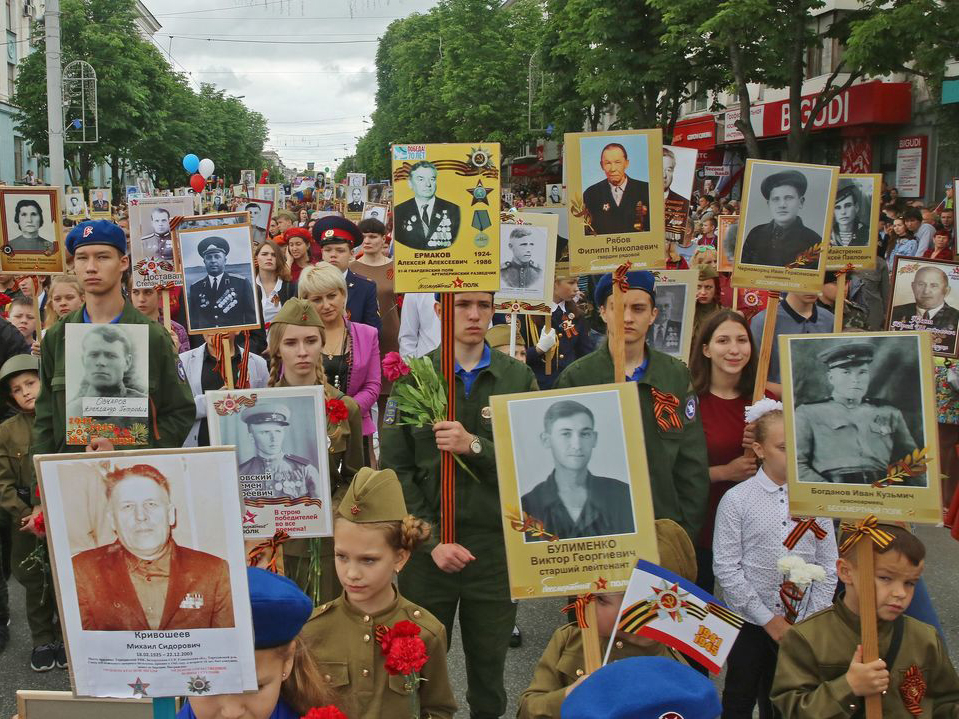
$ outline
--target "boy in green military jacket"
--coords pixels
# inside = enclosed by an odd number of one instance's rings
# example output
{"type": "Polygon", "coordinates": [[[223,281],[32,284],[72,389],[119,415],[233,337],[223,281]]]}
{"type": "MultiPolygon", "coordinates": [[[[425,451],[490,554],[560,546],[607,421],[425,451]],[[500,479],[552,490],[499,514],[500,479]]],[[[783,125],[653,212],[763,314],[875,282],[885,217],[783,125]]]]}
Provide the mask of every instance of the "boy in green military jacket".
{"type": "Polygon", "coordinates": [[[905,615],[924,567],[925,548],[920,540],[902,527],[883,524],[876,527],[892,535],[892,541],[881,549],[867,536],[860,535],[858,541],[872,543],[875,563],[873,586],[865,586],[860,580],[855,558],[857,547],[849,547],[837,561],[837,573],[847,589],[830,607],[793,626],[781,640],[771,699],[779,711],[790,719],[826,719],[862,716],[863,697],[881,695],[883,719],[912,719],[917,716],[945,719],[959,719],[959,678],[934,627],[905,615]],[[880,659],[865,664],[862,660],[859,608],[859,591],[875,591],[880,659]]]}
{"type": "MultiPolygon", "coordinates": [[[[31,430],[34,423],[34,404],[39,391],[38,358],[22,353],[7,360],[0,369],[0,397],[17,409],[17,414],[0,424],[0,509],[9,516],[13,529],[11,536],[11,561],[13,573],[25,590],[26,612],[32,639],[31,669],[38,672],[66,666],[66,655],[59,628],[54,620],[55,604],[52,581],[45,567],[24,561],[44,540],[30,531],[40,510],[30,453],[31,430]]],[[[7,631],[5,624],[0,630],[7,631]]]]}
{"type": "MultiPolygon", "coordinates": [[[[597,349],[574,362],[562,372],[554,385],[555,389],[628,381],[636,382],[639,395],[646,451],[656,518],[669,518],[681,525],[693,538],[697,537],[707,510],[709,479],[705,439],[688,368],[679,360],[652,349],[646,343],[646,335],[657,314],[654,275],[647,271],[627,272],[628,289],[623,298],[624,315],[625,377],[614,378],[614,365],[608,344],[604,342],[597,349]]],[[[605,274],[597,284],[594,300],[602,318],[609,328],[613,327],[613,275],[605,274]]]]}
{"type": "MultiPolygon", "coordinates": [[[[181,447],[195,420],[195,404],[182,366],[172,348],[169,335],[162,325],[145,317],[124,297],[121,290],[123,273],[130,267],[126,253],[126,238],[121,228],[105,219],[80,223],[71,230],[66,239],[66,248],[74,257],[74,268],[85,294],[85,304],[81,309],[69,314],[47,331],[41,343],[40,394],[37,398],[32,450],[34,455],[69,451],[66,443],[65,370],[66,363],[65,328],[66,323],[129,324],[146,324],[149,328],[149,407],[147,447],[162,448],[181,447]]],[[[113,443],[105,437],[93,437],[87,448],[94,451],[109,451],[114,449],[113,443]]]]}

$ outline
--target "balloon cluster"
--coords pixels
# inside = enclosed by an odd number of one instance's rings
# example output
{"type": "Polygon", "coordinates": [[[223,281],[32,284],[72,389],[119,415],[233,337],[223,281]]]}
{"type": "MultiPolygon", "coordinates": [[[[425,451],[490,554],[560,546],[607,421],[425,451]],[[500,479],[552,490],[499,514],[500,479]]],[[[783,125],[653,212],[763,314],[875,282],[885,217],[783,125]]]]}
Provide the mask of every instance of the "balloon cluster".
{"type": "Polygon", "coordinates": [[[197,155],[191,153],[184,156],[182,163],[185,170],[191,174],[190,185],[195,192],[200,193],[205,189],[206,181],[213,173],[215,169],[214,163],[210,158],[199,159],[197,155]]]}

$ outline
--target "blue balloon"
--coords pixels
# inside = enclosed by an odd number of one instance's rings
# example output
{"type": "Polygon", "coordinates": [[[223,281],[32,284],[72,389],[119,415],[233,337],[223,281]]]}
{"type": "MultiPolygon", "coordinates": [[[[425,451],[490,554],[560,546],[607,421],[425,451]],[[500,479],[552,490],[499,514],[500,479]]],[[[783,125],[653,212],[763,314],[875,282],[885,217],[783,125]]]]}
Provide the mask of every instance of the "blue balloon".
{"type": "Polygon", "coordinates": [[[197,155],[191,153],[186,155],[185,155],[182,161],[183,166],[186,171],[191,174],[196,172],[199,166],[200,161],[197,155]]]}

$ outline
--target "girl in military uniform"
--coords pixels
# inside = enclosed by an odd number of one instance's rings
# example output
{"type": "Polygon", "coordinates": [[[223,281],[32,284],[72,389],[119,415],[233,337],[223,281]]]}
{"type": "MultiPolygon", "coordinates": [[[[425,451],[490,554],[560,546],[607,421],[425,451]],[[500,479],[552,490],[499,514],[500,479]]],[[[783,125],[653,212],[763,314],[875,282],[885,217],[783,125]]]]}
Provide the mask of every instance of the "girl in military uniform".
{"type": "MultiPolygon", "coordinates": [[[[363,464],[362,418],[359,407],[353,399],[326,383],[322,361],[324,335],[323,324],[312,304],[307,300],[291,298],[283,306],[271,325],[267,350],[270,366],[269,387],[320,385],[324,387],[328,408],[328,441],[331,495],[335,506],[352,478],[363,464]],[[347,419],[334,422],[336,412],[330,416],[334,406],[347,413],[347,419]]],[[[332,599],[341,591],[333,569],[332,542],[331,538],[290,540],[284,546],[286,574],[310,595],[315,604],[332,599]]]]}
{"type": "Polygon", "coordinates": [[[336,573],[345,590],[338,598],[315,609],[303,630],[304,641],[318,664],[323,679],[343,697],[342,706],[352,718],[411,716],[411,692],[416,692],[418,711],[414,716],[435,719],[452,717],[457,707],[448,679],[446,653],[447,642],[444,625],[426,610],[401,597],[393,582],[395,574],[401,571],[415,548],[430,537],[430,525],[408,514],[401,486],[394,470],[377,471],[364,467],[356,476],[339,505],[334,522],[334,545],[336,573]],[[418,635],[426,661],[416,674],[422,681],[412,681],[403,674],[390,675],[385,666],[391,630],[401,631],[405,628],[418,635]]]}

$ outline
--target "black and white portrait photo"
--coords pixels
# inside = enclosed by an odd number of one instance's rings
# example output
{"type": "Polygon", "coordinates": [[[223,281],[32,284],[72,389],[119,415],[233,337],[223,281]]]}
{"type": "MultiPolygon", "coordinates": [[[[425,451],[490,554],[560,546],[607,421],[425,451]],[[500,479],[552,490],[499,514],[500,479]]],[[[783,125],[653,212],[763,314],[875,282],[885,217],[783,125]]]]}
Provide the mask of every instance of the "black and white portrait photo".
{"type": "Polygon", "coordinates": [[[241,170],[241,184],[245,185],[247,192],[254,187],[256,183],[256,179],[254,170],[250,169],[246,170],[241,170]]]}
{"type": "Polygon", "coordinates": [[[677,357],[681,356],[683,344],[683,320],[689,293],[686,284],[666,285],[659,284],[656,288],[656,315],[647,332],[647,340],[652,348],[669,355],[677,357]]]}
{"type": "Polygon", "coordinates": [[[277,186],[270,184],[257,184],[255,190],[255,196],[257,199],[266,200],[272,203],[276,206],[278,199],[277,186]]]}
{"type": "Polygon", "coordinates": [[[173,233],[171,227],[171,218],[178,216],[192,216],[194,212],[194,205],[192,197],[174,197],[141,198],[131,202],[129,208],[131,260],[134,265],[143,260],[165,261],[173,262],[175,258],[173,233]]]}
{"type": "Polygon", "coordinates": [[[388,205],[381,203],[366,202],[362,214],[362,219],[376,219],[385,224],[386,224],[388,211],[388,205]]]}
{"type": "MultiPolygon", "coordinates": [[[[560,539],[625,534],[636,531],[627,457],[618,394],[614,392],[593,392],[560,397],[552,397],[509,402],[510,425],[515,439],[513,449],[516,467],[528,468],[518,475],[521,510],[530,517],[542,522],[544,530],[560,539]]],[[[528,536],[526,541],[538,541],[528,536]]]]}
{"type": "Polygon", "coordinates": [[[178,231],[178,237],[185,278],[188,330],[193,333],[215,329],[250,329],[259,326],[259,304],[256,299],[253,283],[254,274],[250,225],[232,225],[219,227],[178,231]]]}
{"type": "Polygon", "coordinates": [[[347,185],[351,188],[358,187],[362,187],[366,185],[366,173],[347,173],[347,185]]]}
{"type": "Polygon", "coordinates": [[[836,193],[830,239],[830,246],[849,247],[869,245],[872,200],[875,190],[873,177],[855,178],[848,177],[839,177],[836,193]]]}
{"type": "Polygon", "coordinates": [[[330,491],[328,476],[328,460],[325,418],[325,399],[321,388],[312,386],[207,392],[207,402],[211,441],[215,444],[236,445],[241,492],[247,507],[254,511],[258,519],[244,526],[245,536],[271,536],[279,528],[292,535],[305,537],[328,536],[331,532],[330,491]]]}
{"type": "Polygon", "coordinates": [[[75,220],[81,220],[85,218],[86,214],[86,208],[82,192],[80,189],[75,189],[65,194],[65,208],[68,218],[75,220]]]}
{"type": "Polygon", "coordinates": [[[832,194],[839,168],[748,160],[747,165],[747,178],[743,193],[744,203],[741,221],[744,236],[740,257],[740,264],[776,267],[793,267],[805,269],[818,269],[823,252],[823,236],[835,217],[832,194]],[[820,253],[814,252],[818,244],[820,253]]]}
{"type": "Polygon", "coordinates": [[[385,190],[387,189],[388,185],[381,183],[366,185],[367,193],[367,202],[372,203],[384,203],[388,201],[385,190]]]}
{"type": "Polygon", "coordinates": [[[600,235],[642,232],[650,229],[649,162],[647,137],[643,134],[616,136],[587,136],[579,139],[583,197],[583,202],[588,213],[588,223],[585,228],[586,235],[600,235]]]}
{"type": "Polygon", "coordinates": [[[264,242],[268,237],[268,230],[273,208],[273,204],[266,200],[247,198],[242,198],[237,205],[237,211],[244,211],[249,213],[252,237],[254,244],[258,246],[264,242]]]}
{"type": "Polygon", "coordinates": [[[347,207],[347,211],[350,212],[360,213],[363,211],[366,200],[366,186],[361,187],[351,187],[347,207]]]}
{"type": "Polygon", "coordinates": [[[955,357],[957,353],[957,334],[959,330],[959,263],[927,259],[895,257],[892,275],[892,300],[886,329],[893,331],[927,331],[933,334],[933,352],[939,356],[955,357]]]}
{"type": "Polygon", "coordinates": [[[503,223],[500,227],[500,235],[502,264],[500,270],[500,291],[505,296],[512,298],[520,298],[539,299],[543,297],[549,245],[546,226],[532,225],[515,225],[503,223]]]}
{"type": "Polygon", "coordinates": [[[565,204],[565,191],[562,184],[546,184],[546,206],[561,206],[565,204]]]}
{"type": "Polygon", "coordinates": [[[180,231],[197,228],[219,227],[233,225],[248,224],[248,213],[239,211],[237,212],[229,212],[215,213],[195,216],[183,219],[178,226],[176,230],[180,231]]]}
{"type": "MultiPolygon", "coordinates": [[[[920,340],[917,335],[863,335],[852,336],[806,336],[788,339],[790,378],[793,392],[797,482],[871,485],[886,477],[889,467],[911,456],[915,450],[924,448],[929,440],[924,431],[924,392],[920,390],[922,382],[920,340]]],[[[925,487],[928,481],[925,472],[915,476],[905,476],[895,486],[925,487]]]]}
{"type": "Polygon", "coordinates": [[[421,160],[413,164],[410,170],[408,182],[414,196],[398,205],[394,208],[394,238],[402,245],[418,250],[439,250],[449,248],[456,240],[460,225],[460,208],[456,203],[438,196],[438,170],[432,162],[421,160]]]}
{"type": "Polygon", "coordinates": [[[53,216],[50,194],[41,192],[17,192],[1,188],[3,203],[4,255],[10,252],[19,253],[49,253],[54,251],[57,245],[56,234],[57,218],[53,216]]]}
{"type": "MultiPolygon", "coordinates": [[[[232,448],[98,453],[96,459],[80,454],[47,456],[38,463],[50,549],[54,559],[64,636],[69,638],[70,664],[78,695],[89,695],[93,686],[103,695],[130,694],[128,672],[144,674],[154,655],[128,647],[136,632],[158,632],[157,640],[169,639],[186,630],[228,630],[219,632],[196,632],[191,635],[191,666],[201,670],[206,660],[232,666],[216,678],[237,687],[246,685],[235,668],[237,662],[252,661],[252,646],[241,641],[244,632],[250,633],[250,603],[233,599],[247,596],[245,554],[238,520],[241,510],[235,479],[236,463],[232,448]]],[[[183,678],[166,651],[166,661],[152,666],[150,692],[163,693],[162,685],[182,687],[183,678]]]]}
{"type": "Polygon", "coordinates": [[[66,327],[66,355],[77,360],[66,364],[66,415],[68,443],[87,444],[91,433],[109,435],[113,440],[114,428],[118,439],[128,440],[116,444],[145,444],[147,437],[141,436],[148,421],[149,336],[147,325],[73,323],[66,327]]]}

